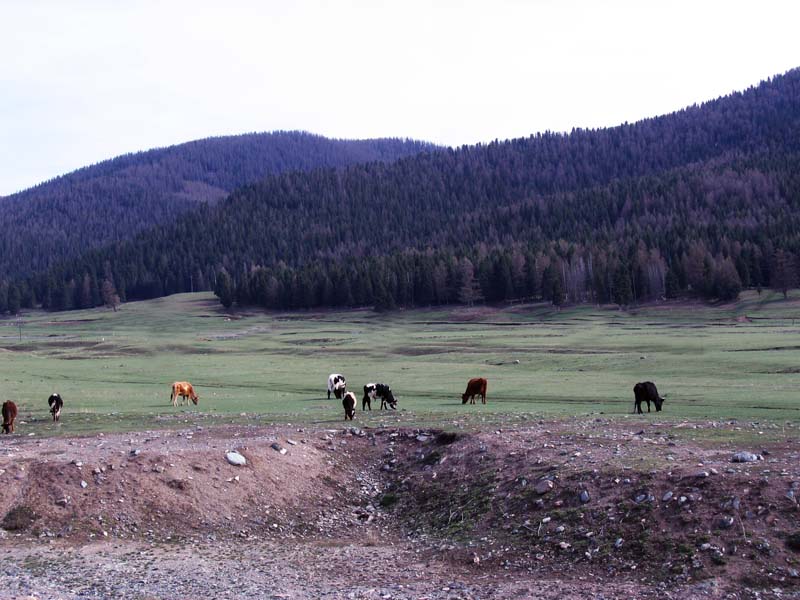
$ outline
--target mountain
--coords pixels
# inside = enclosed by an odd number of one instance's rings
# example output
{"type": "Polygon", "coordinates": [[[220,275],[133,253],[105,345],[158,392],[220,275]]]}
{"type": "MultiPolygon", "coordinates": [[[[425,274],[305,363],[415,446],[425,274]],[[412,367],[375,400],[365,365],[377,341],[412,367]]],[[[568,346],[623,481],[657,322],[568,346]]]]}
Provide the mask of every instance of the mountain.
{"type": "Polygon", "coordinates": [[[11,196],[0,198],[0,276],[22,276],[49,268],[56,262],[79,255],[93,248],[124,240],[156,225],[169,223],[205,202],[216,203],[236,188],[277,173],[339,167],[362,162],[390,161],[434,148],[431,144],[399,139],[353,140],[334,140],[302,132],[276,132],[212,138],[122,156],[70,173],[11,196]]]}
{"type": "Polygon", "coordinates": [[[133,299],[213,287],[226,305],[233,301],[276,308],[370,305],[386,308],[448,302],[503,301],[518,298],[541,298],[555,302],[628,302],[686,293],[725,299],[736,296],[743,285],[785,287],[794,283],[800,236],[800,70],[793,70],[750,89],[659,117],[606,129],[538,134],[523,139],[421,153],[389,163],[356,164],[342,168],[278,174],[239,188],[222,202],[201,207],[171,223],[144,232],[128,242],[97,250],[19,285],[53,309],[92,305],[97,282],[112,279],[122,296],[133,299]]]}

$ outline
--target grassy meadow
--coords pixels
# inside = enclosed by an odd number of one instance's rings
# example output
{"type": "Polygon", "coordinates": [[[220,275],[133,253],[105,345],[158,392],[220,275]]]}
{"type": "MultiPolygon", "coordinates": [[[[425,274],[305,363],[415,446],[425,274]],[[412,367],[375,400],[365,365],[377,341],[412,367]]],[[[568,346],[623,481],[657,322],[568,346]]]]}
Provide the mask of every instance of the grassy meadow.
{"type": "Polygon", "coordinates": [[[63,313],[34,312],[23,315],[21,331],[17,319],[0,320],[0,400],[13,399],[20,408],[20,433],[43,435],[134,429],[192,422],[281,422],[343,425],[341,402],[325,399],[328,373],[341,371],[361,401],[361,388],[367,381],[389,382],[399,400],[398,413],[357,412],[356,425],[446,423],[469,414],[468,420],[486,421],[597,414],[628,419],[633,407],[632,387],[637,381],[653,380],[667,400],[659,418],[800,421],[800,295],[784,301],[780,295],[746,293],[738,303],[721,306],[674,303],[647,306],[631,311],[583,306],[558,310],[541,304],[502,308],[440,308],[380,314],[369,311],[270,313],[249,310],[226,313],[211,294],[187,294],[123,305],[118,312],[101,309],[63,313]],[[201,397],[199,406],[173,408],[168,400],[173,380],[191,380],[201,397]],[[488,377],[488,405],[462,406],[460,396],[469,377],[488,377]],[[66,400],[60,427],[50,424],[46,399],[55,390],[66,400]]]}

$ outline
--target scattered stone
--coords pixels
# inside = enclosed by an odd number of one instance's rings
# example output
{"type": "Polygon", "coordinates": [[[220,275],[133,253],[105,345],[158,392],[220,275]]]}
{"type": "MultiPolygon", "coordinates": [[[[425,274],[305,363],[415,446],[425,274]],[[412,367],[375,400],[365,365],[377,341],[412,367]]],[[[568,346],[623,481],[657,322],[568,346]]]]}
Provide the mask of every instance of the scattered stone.
{"type": "Polygon", "coordinates": [[[790,535],[786,539],[786,543],[787,547],[794,551],[800,552],[800,531],[790,535]]]}
{"type": "Polygon", "coordinates": [[[731,460],[733,462],[755,462],[759,460],[763,460],[763,457],[760,455],[745,451],[741,451],[734,454],[731,460]]]}
{"type": "Polygon", "coordinates": [[[287,443],[294,446],[295,445],[297,445],[297,442],[291,439],[286,439],[287,443]]]}
{"type": "Polygon", "coordinates": [[[559,545],[560,549],[565,550],[569,549],[571,546],[572,545],[568,543],[563,541],[559,543],[559,545]]]}
{"type": "Polygon", "coordinates": [[[70,498],[68,497],[64,497],[59,499],[55,502],[56,505],[64,507],[68,505],[70,498]]]}
{"type": "Polygon", "coordinates": [[[244,466],[248,463],[245,457],[239,453],[235,451],[231,451],[226,454],[226,458],[228,462],[232,465],[237,466],[244,466]]]}
{"type": "Polygon", "coordinates": [[[80,484],[81,488],[85,488],[84,489],[88,487],[88,483],[86,482],[87,481],[81,480],[80,484]]]}
{"type": "Polygon", "coordinates": [[[282,455],[287,453],[286,449],[281,447],[277,442],[273,442],[270,447],[275,450],[282,454],[282,455]]]}
{"type": "Polygon", "coordinates": [[[557,533],[563,533],[565,530],[565,528],[562,524],[555,529],[556,534],[557,533]]]}
{"type": "Polygon", "coordinates": [[[729,529],[733,526],[734,522],[734,517],[727,515],[726,516],[720,517],[717,521],[717,526],[722,529],[729,529]]]}
{"type": "Polygon", "coordinates": [[[133,449],[130,451],[130,455],[133,456],[137,456],[141,454],[141,450],[137,448],[138,449],[133,449]]]}
{"type": "Polygon", "coordinates": [[[673,496],[673,492],[672,491],[668,491],[662,496],[662,500],[663,502],[667,502],[671,500],[673,496]]]}
{"type": "Polygon", "coordinates": [[[623,545],[623,538],[617,538],[617,539],[614,544],[614,547],[618,549],[619,548],[623,545]]]}
{"type": "Polygon", "coordinates": [[[544,479],[539,481],[538,481],[533,490],[538,494],[542,495],[550,491],[554,488],[554,482],[548,479],[544,479]]]}
{"type": "Polygon", "coordinates": [[[580,493],[579,498],[582,504],[583,503],[588,503],[590,500],[590,495],[587,490],[582,490],[580,493]]]}

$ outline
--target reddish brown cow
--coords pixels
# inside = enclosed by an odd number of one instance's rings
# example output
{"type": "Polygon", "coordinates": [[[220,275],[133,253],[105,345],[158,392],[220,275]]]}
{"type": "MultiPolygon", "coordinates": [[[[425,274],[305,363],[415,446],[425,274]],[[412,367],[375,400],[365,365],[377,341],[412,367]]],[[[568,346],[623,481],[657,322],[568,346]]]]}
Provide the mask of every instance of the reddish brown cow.
{"type": "Polygon", "coordinates": [[[14,432],[14,422],[17,416],[17,407],[15,403],[11,401],[5,401],[2,406],[2,416],[3,420],[2,427],[3,433],[9,434],[14,432]]]}
{"type": "Polygon", "coordinates": [[[191,399],[194,404],[197,405],[199,400],[198,396],[195,392],[191,383],[187,382],[177,382],[173,382],[172,389],[171,399],[173,407],[178,405],[178,397],[181,396],[181,406],[185,402],[188,404],[187,398],[191,399]]]}
{"type": "Polygon", "coordinates": [[[471,404],[475,404],[475,396],[479,395],[483,404],[486,404],[486,394],[488,381],[484,378],[473,378],[469,380],[466,391],[462,396],[462,404],[466,404],[469,399],[471,404]]]}

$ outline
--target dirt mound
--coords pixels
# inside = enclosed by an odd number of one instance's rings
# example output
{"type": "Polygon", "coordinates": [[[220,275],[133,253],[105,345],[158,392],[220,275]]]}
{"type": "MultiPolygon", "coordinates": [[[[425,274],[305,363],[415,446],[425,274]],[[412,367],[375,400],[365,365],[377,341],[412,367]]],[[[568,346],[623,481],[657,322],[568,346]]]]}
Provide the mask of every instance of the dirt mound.
{"type": "Polygon", "coordinates": [[[150,432],[131,438],[129,434],[67,440],[53,439],[38,443],[19,439],[0,460],[3,484],[0,488],[0,515],[6,515],[3,528],[36,536],[63,536],[79,539],[97,536],[165,538],[212,533],[231,533],[244,536],[257,532],[304,534],[311,530],[331,506],[361,504],[362,484],[368,477],[358,474],[368,466],[371,454],[363,449],[370,443],[366,437],[333,431],[308,433],[295,430],[248,431],[241,428],[216,428],[210,431],[150,432]],[[236,450],[248,460],[245,466],[233,466],[226,461],[226,451],[236,450]]]}
{"type": "Polygon", "coordinates": [[[767,460],[743,465],[731,463],[732,450],[685,442],[665,430],[631,431],[610,422],[598,422],[577,433],[574,426],[548,424],[541,427],[464,436],[445,447],[435,437],[414,448],[385,453],[386,465],[396,465],[395,484],[387,490],[385,506],[392,511],[412,535],[449,540],[455,560],[488,563],[495,567],[561,573],[567,564],[578,573],[645,577],[652,582],[669,580],[680,584],[719,576],[742,585],[797,587],[800,553],[792,548],[792,532],[800,532],[798,439],[766,446],[767,460]]]}

